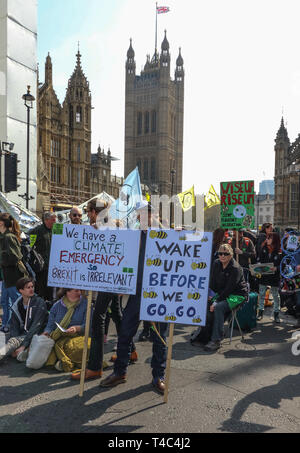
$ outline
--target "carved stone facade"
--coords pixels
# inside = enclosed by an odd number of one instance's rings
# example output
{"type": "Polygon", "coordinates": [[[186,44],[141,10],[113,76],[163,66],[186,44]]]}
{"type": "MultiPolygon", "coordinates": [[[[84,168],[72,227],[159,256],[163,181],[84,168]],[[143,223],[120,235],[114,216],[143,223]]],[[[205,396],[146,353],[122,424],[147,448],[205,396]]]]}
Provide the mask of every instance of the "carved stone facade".
{"type": "Polygon", "coordinates": [[[274,225],[282,229],[287,227],[291,227],[296,229],[300,229],[300,141],[300,133],[296,140],[291,144],[289,139],[287,130],[285,126],[282,118],[280,127],[275,140],[275,196],[274,219],[274,225]]]}
{"type": "Polygon", "coordinates": [[[173,182],[173,194],[182,192],[183,135],[184,111],[184,76],[183,59],[180,51],[176,62],[175,79],[171,81],[170,74],[170,64],[171,60],[166,32],[161,47],[161,55],[156,50],[152,59],[148,56],[144,69],[140,75],[136,75],[135,53],[131,42],[127,53],[126,70],[125,119],[125,161],[124,176],[127,177],[130,172],[138,166],[140,174],[141,183],[148,186],[150,192],[171,195],[172,185],[172,170],[176,171],[173,182]]]}
{"type": "Polygon", "coordinates": [[[51,210],[57,211],[67,209],[75,205],[81,204],[104,190],[112,196],[118,195],[122,178],[111,177],[111,163],[114,159],[109,151],[107,155],[100,148],[96,154],[91,153],[91,116],[92,108],[89,84],[81,66],[81,56],[78,50],[76,66],[68,84],[66,96],[61,106],[53,87],[52,62],[49,54],[46,59],[45,70],[45,84],[39,84],[38,93],[38,147],[37,184],[38,188],[37,207],[37,212],[40,216],[44,211],[51,210]]]}

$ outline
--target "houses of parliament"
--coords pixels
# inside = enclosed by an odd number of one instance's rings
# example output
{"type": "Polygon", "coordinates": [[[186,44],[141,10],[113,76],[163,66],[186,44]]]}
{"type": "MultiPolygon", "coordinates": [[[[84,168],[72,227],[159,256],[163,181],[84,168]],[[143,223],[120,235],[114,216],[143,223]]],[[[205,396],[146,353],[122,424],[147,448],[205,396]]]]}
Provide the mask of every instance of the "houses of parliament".
{"type": "MultiPolygon", "coordinates": [[[[43,211],[50,210],[56,211],[68,209],[74,205],[79,205],[104,191],[116,198],[125,179],[111,174],[112,154],[110,150],[105,151],[99,147],[93,154],[91,139],[92,96],[87,78],[82,68],[81,55],[78,49],[74,71],[69,80],[64,101],[60,104],[53,85],[53,70],[51,57],[48,53],[45,64],[45,83],[38,83],[38,108],[37,191],[37,213],[41,215],[43,211]]],[[[160,55],[156,48],[152,59],[148,54],[144,68],[140,75],[136,74],[135,54],[131,40],[126,59],[125,102],[125,133],[124,178],[138,166],[143,188],[150,193],[171,195],[182,191],[183,135],[184,109],[184,73],[183,60],[180,48],[176,64],[174,80],[171,79],[171,60],[169,43],[165,32],[160,55]]]]}

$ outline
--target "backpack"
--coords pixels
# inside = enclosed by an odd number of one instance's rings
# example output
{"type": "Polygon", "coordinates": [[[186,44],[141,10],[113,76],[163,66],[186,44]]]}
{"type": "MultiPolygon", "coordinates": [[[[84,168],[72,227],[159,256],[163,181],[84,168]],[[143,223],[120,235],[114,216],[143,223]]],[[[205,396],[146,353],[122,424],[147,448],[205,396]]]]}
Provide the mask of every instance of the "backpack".
{"type": "Polygon", "coordinates": [[[30,247],[29,239],[25,238],[27,239],[22,240],[21,247],[22,257],[22,261],[28,272],[31,277],[35,279],[37,273],[39,273],[44,269],[45,263],[43,257],[34,249],[30,247]]]}

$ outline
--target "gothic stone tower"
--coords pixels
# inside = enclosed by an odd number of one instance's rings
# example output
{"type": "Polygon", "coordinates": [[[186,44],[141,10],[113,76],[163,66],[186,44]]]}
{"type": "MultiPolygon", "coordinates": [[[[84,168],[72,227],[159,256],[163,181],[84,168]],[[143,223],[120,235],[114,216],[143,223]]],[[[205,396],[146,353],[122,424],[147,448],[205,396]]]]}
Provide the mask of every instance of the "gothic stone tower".
{"type": "Polygon", "coordinates": [[[88,82],[82,70],[81,63],[81,56],[78,50],[76,67],[69,81],[66,96],[62,106],[60,103],[53,88],[52,63],[50,55],[46,57],[45,72],[45,83],[38,88],[38,175],[37,182],[38,188],[37,211],[40,215],[44,210],[62,210],[82,203],[91,197],[90,175],[91,159],[91,96],[88,82]]]}
{"type": "Polygon", "coordinates": [[[274,224],[281,228],[285,227],[289,218],[289,191],[290,187],[289,180],[289,176],[287,170],[289,163],[289,154],[290,142],[283,118],[275,140],[275,179],[275,195],[274,218],[274,224]]]}
{"type": "Polygon", "coordinates": [[[133,49],[131,39],[129,49],[127,53],[126,70],[125,117],[125,163],[124,176],[127,177],[130,172],[138,166],[142,184],[146,184],[153,194],[158,190],[159,194],[171,195],[172,181],[171,169],[177,171],[174,179],[173,194],[182,192],[183,137],[184,107],[184,74],[183,61],[180,50],[176,63],[175,80],[170,80],[170,59],[169,44],[165,31],[165,36],[161,46],[161,52],[160,57],[156,50],[152,59],[148,55],[144,69],[140,75],[136,75],[135,53],[133,49]]]}

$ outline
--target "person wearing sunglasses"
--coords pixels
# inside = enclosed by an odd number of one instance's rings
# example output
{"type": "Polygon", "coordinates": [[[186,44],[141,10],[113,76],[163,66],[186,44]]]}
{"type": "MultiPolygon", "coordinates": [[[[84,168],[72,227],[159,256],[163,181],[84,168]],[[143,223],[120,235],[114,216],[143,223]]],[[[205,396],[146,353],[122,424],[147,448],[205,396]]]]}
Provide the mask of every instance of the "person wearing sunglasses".
{"type": "Polygon", "coordinates": [[[82,210],[78,207],[74,206],[71,210],[69,215],[71,223],[71,224],[80,225],[82,220],[82,210]]]}
{"type": "Polygon", "coordinates": [[[226,317],[231,311],[231,310],[245,301],[248,295],[248,289],[242,268],[233,257],[234,253],[232,247],[228,244],[221,244],[218,251],[218,259],[214,261],[212,268],[210,280],[210,290],[216,295],[212,298],[209,298],[209,316],[213,312],[212,332],[211,339],[204,349],[208,352],[216,352],[221,346],[221,342],[224,335],[224,324],[226,317]]]}

